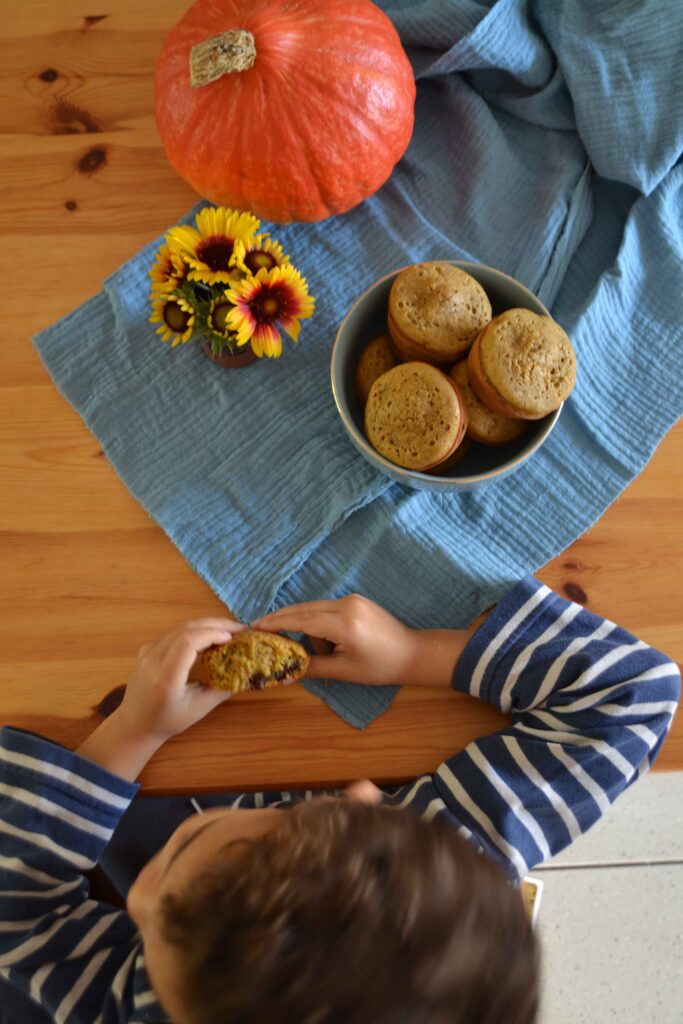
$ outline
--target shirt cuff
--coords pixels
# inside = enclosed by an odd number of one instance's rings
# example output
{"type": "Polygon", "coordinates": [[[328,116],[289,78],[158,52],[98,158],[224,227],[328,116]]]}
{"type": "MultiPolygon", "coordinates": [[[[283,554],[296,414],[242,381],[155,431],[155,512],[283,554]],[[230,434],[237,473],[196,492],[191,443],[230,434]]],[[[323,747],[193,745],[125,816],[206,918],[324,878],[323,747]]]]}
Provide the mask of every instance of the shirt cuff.
{"type": "MultiPolygon", "coordinates": [[[[527,576],[514,586],[496,605],[470,639],[458,659],[453,672],[451,686],[457,691],[468,694],[472,693],[472,681],[477,667],[492,642],[499,639],[497,655],[503,654],[513,636],[518,643],[519,637],[515,630],[510,630],[510,623],[516,613],[543,585],[534,576],[527,576]],[[506,631],[506,626],[511,634],[500,643],[500,638],[506,631]]],[[[475,695],[485,697],[486,687],[482,686],[475,695]]],[[[536,616],[532,615],[529,619],[524,621],[525,630],[536,616]]],[[[486,668],[487,673],[495,667],[495,662],[486,668]]],[[[538,608],[540,614],[542,607],[542,601],[538,608]]]]}

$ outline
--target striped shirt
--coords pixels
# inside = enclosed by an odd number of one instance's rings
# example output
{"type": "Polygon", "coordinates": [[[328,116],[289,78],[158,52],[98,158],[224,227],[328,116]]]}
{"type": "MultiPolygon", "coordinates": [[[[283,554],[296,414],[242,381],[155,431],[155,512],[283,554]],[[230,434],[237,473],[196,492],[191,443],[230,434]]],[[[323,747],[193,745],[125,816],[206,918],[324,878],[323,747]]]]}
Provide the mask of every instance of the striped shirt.
{"type": "MultiPolygon", "coordinates": [[[[668,731],[680,695],[680,676],[674,663],[612,623],[557,595],[531,577],[518,584],[497,606],[467,644],[454,671],[453,688],[488,701],[512,716],[510,726],[480,739],[412,783],[384,792],[387,805],[408,808],[428,819],[440,815],[518,878],[568,845],[599,818],[619,794],[650,767],[668,731]]],[[[138,787],[78,756],[34,735],[7,728],[0,732],[0,974],[43,1006],[59,1024],[103,1024],[167,1020],[149,985],[139,934],[126,912],[89,899],[84,873],[95,865],[138,787]]],[[[285,805],[312,794],[254,793],[235,798],[241,807],[285,805]]]]}

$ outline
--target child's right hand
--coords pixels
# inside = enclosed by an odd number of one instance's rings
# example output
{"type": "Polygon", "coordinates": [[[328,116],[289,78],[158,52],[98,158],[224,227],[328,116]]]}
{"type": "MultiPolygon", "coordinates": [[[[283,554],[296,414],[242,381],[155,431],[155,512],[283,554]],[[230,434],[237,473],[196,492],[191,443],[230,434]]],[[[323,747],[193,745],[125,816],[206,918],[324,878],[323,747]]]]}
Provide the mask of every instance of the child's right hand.
{"type": "Polygon", "coordinates": [[[324,600],[293,605],[271,613],[252,624],[254,628],[276,631],[304,632],[311,637],[326,640],[333,648],[331,654],[311,656],[308,675],[318,678],[330,677],[339,680],[377,684],[404,682],[414,656],[417,634],[372,601],[355,594],[331,601],[324,600]]]}
{"type": "Polygon", "coordinates": [[[311,656],[308,673],[310,677],[379,685],[386,684],[416,684],[438,686],[449,686],[454,665],[469,635],[465,630],[415,630],[408,627],[371,600],[355,594],[337,600],[309,602],[290,606],[268,614],[252,624],[253,628],[277,631],[303,632],[314,638],[325,640],[332,648],[329,654],[311,656]]]}

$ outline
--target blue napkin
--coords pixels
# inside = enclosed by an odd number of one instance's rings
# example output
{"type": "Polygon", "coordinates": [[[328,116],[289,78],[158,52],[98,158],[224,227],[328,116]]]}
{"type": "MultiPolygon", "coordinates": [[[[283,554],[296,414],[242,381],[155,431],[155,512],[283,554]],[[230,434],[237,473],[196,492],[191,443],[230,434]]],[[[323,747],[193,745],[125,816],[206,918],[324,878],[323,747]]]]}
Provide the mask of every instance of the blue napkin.
{"type": "MultiPolygon", "coordinates": [[[[149,244],[106,281],[102,292],[35,339],[39,353],[57,386],[82,416],[131,491],[170,536],[190,564],[244,622],[285,603],[362,591],[414,626],[463,626],[500,596],[515,579],[545,563],[591,526],[643,466],[683,408],[680,373],[683,308],[683,164],[682,7],[661,3],[621,3],[617,33],[612,3],[563,2],[408,2],[382,4],[396,25],[413,63],[418,83],[415,133],[408,152],[380,192],[348,214],[317,224],[271,228],[308,280],[318,305],[313,319],[303,322],[299,346],[287,345],[282,359],[227,372],[212,365],[198,348],[162,346],[148,322],[148,271],[160,238],[149,244]],[[573,338],[579,365],[578,383],[549,441],[513,476],[468,494],[430,494],[406,490],[379,475],[355,452],[338,421],[329,386],[329,352],[338,323],[359,293],[377,278],[406,263],[435,258],[474,258],[513,275],[535,291],[573,338]]],[[[396,689],[313,683],[308,685],[350,724],[362,728],[389,705],[396,689]]]]}

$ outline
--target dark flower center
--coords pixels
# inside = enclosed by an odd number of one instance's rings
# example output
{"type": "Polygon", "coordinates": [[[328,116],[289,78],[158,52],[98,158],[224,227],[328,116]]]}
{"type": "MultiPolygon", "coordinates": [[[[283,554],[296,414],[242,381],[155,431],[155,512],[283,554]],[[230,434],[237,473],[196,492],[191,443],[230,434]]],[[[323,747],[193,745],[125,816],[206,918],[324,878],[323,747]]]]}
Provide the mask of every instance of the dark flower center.
{"type": "Polygon", "coordinates": [[[168,301],[163,308],[163,318],[168,327],[174,332],[180,334],[184,333],[187,328],[190,321],[191,315],[177,303],[173,301],[168,301]]]}
{"type": "Polygon", "coordinates": [[[211,271],[230,271],[229,262],[233,252],[234,245],[234,241],[226,238],[217,239],[213,238],[202,242],[197,248],[197,257],[209,267],[211,271]]]}
{"type": "Polygon", "coordinates": [[[259,270],[264,268],[269,270],[278,265],[277,262],[271,253],[263,250],[252,250],[246,254],[244,262],[247,267],[252,273],[256,274],[259,270]]]}
{"type": "Polygon", "coordinates": [[[211,316],[212,323],[216,330],[220,332],[226,331],[226,320],[228,312],[233,308],[232,304],[226,301],[216,305],[213,310],[211,316]]]}
{"type": "Polygon", "coordinates": [[[286,316],[289,311],[291,297],[287,287],[280,284],[275,284],[263,289],[248,303],[253,316],[259,323],[270,323],[282,316],[286,316]]]}

